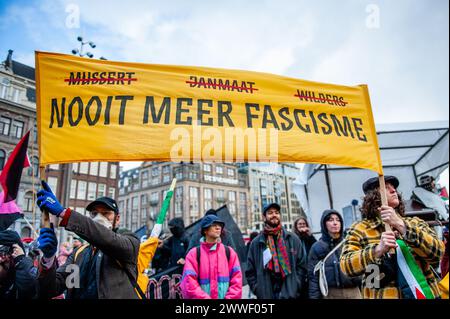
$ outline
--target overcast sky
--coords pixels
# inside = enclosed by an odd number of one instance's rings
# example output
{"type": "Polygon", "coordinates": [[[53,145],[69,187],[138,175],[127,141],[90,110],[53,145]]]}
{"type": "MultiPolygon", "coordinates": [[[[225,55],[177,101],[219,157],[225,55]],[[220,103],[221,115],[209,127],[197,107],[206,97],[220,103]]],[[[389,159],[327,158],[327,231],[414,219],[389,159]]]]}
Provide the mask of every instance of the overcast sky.
{"type": "Polygon", "coordinates": [[[0,60],[4,60],[8,49],[14,49],[14,59],[34,66],[34,50],[68,53],[78,46],[77,35],[98,44],[92,51],[96,57],[104,56],[110,60],[135,61],[149,63],[204,66],[262,71],[303,79],[350,85],[368,83],[376,123],[431,121],[449,120],[449,0],[406,0],[366,1],[362,0],[268,1],[147,1],[68,1],[58,0],[22,1],[0,0],[0,60]]]}

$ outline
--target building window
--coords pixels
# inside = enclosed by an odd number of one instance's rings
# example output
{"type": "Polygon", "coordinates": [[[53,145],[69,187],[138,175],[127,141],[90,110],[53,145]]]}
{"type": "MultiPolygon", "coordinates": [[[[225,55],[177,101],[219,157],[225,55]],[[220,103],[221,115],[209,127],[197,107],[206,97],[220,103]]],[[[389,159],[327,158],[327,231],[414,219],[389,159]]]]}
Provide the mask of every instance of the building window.
{"type": "Polygon", "coordinates": [[[227,174],[229,177],[233,177],[235,176],[235,172],[234,169],[232,169],[228,168],[227,170],[227,174]]]}
{"type": "Polygon", "coordinates": [[[13,91],[13,98],[12,100],[17,103],[19,102],[20,92],[20,90],[16,88],[14,88],[13,91]]]}
{"type": "Polygon", "coordinates": [[[147,170],[146,170],[142,172],[141,177],[141,187],[144,188],[148,186],[149,179],[148,172],[147,170]]]}
{"type": "Polygon", "coordinates": [[[96,183],[92,182],[89,182],[88,187],[88,200],[95,200],[96,196],[96,187],[97,187],[96,183]]]}
{"type": "Polygon", "coordinates": [[[47,182],[51,189],[52,189],[53,193],[56,193],[57,192],[58,180],[56,177],[48,177],[47,182]]]}
{"type": "Polygon", "coordinates": [[[26,192],[24,196],[24,211],[27,212],[32,212],[33,210],[33,193],[31,192],[26,192]]]}
{"type": "Polygon", "coordinates": [[[97,197],[102,197],[106,196],[106,186],[107,185],[99,183],[101,184],[98,184],[97,195],[97,197]]]}
{"type": "Polygon", "coordinates": [[[218,189],[220,190],[216,190],[216,198],[219,202],[220,199],[220,201],[224,201],[225,197],[224,194],[224,190],[218,189]]]}
{"type": "Polygon", "coordinates": [[[175,190],[175,217],[182,217],[183,213],[183,187],[176,187],[175,190]]]}
{"type": "Polygon", "coordinates": [[[160,175],[159,174],[159,167],[156,167],[152,168],[152,177],[160,175]]]}
{"type": "Polygon", "coordinates": [[[37,143],[38,139],[38,133],[36,125],[35,124],[33,131],[33,137],[32,139],[34,143],[37,143]]]}
{"type": "Polygon", "coordinates": [[[0,118],[0,134],[8,136],[10,132],[11,120],[12,119],[2,116],[0,118]]]}
{"type": "Polygon", "coordinates": [[[163,183],[166,183],[170,181],[170,175],[163,175],[163,183]]]}
{"type": "Polygon", "coordinates": [[[183,179],[183,172],[182,167],[176,167],[178,168],[174,168],[175,176],[175,178],[179,181],[183,179]]]}
{"type": "Polygon", "coordinates": [[[0,149],[0,170],[2,170],[5,164],[6,157],[6,153],[5,151],[0,149]]]}
{"type": "Polygon", "coordinates": [[[87,185],[86,181],[78,181],[77,198],[77,199],[84,200],[86,199],[86,185],[87,185]]]}
{"type": "Polygon", "coordinates": [[[168,165],[166,165],[162,167],[163,179],[163,183],[166,183],[170,181],[170,166],[168,165]]]}
{"type": "Polygon", "coordinates": [[[37,157],[32,157],[30,158],[31,162],[31,167],[28,168],[27,176],[33,176],[33,172],[36,177],[39,170],[38,159],[37,157]]]}
{"type": "Polygon", "coordinates": [[[199,210],[198,192],[198,188],[196,187],[191,187],[189,188],[190,200],[190,213],[195,215],[198,216],[199,210]]]}
{"type": "Polygon", "coordinates": [[[24,125],[24,122],[16,120],[13,120],[11,134],[12,132],[12,136],[19,139],[22,137],[24,125]]]}
{"type": "Polygon", "coordinates": [[[215,169],[217,175],[218,174],[223,174],[223,167],[221,165],[217,165],[215,169]]]}
{"type": "Polygon", "coordinates": [[[85,162],[81,162],[80,164],[79,162],[79,173],[82,174],[88,174],[89,163],[85,162]]]}
{"type": "Polygon", "coordinates": [[[155,185],[159,184],[160,180],[160,176],[159,167],[156,167],[152,168],[152,180],[151,184],[154,185],[155,185]]]}
{"type": "Polygon", "coordinates": [[[77,180],[73,179],[71,180],[70,193],[70,199],[75,199],[76,197],[76,190],[77,180]]]}
{"type": "Polygon", "coordinates": [[[10,80],[6,78],[3,78],[0,84],[0,96],[2,99],[6,99],[7,98],[8,92],[10,85],[10,80]]]}
{"type": "Polygon", "coordinates": [[[143,194],[142,196],[141,194],[141,207],[143,207],[147,205],[148,200],[148,196],[147,194],[143,194]]]}
{"type": "Polygon", "coordinates": [[[78,163],[72,163],[72,172],[74,173],[78,173],[78,169],[79,165],[78,163]]]}
{"type": "Polygon", "coordinates": [[[115,164],[110,164],[110,177],[111,179],[115,179],[117,178],[116,174],[117,176],[117,165],[115,164]]]}
{"type": "Polygon", "coordinates": [[[90,164],[90,168],[89,173],[90,175],[97,176],[98,174],[98,162],[91,162],[90,164]]]}
{"type": "Polygon", "coordinates": [[[148,209],[146,208],[141,208],[141,221],[145,221],[147,218],[147,213],[148,209]]]}
{"type": "Polygon", "coordinates": [[[132,210],[136,210],[140,207],[138,206],[139,204],[139,198],[136,196],[132,198],[132,210]]]}
{"type": "Polygon", "coordinates": [[[196,181],[198,178],[198,170],[191,168],[189,171],[189,179],[194,180],[196,181]]]}
{"type": "Polygon", "coordinates": [[[228,192],[229,206],[228,204],[230,213],[233,216],[235,216],[236,212],[236,192],[232,191],[230,191],[228,192]]]}
{"type": "Polygon", "coordinates": [[[113,187],[109,187],[108,197],[109,197],[113,199],[115,198],[115,188],[113,187]]]}
{"type": "Polygon", "coordinates": [[[212,208],[212,189],[206,188],[204,190],[204,209],[205,211],[208,210],[212,208]]]}
{"type": "Polygon", "coordinates": [[[100,171],[99,176],[102,177],[107,177],[107,173],[108,163],[106,162],[100,162],[100,171]]]}
{"type": "Polygon", "coordinates": [[[241,192],[240,194],[239,192],[239,212],[241,224],[242,226],[246,226],[247,224],[247,202],[246,197],[247,199],[246,193],[241,192]]]}
{"type": "Polygon", "coordinates": [[[151,193],[150,202],[152,206],[157,206],[159,202],[159,193],[157,192],[153,192],[151,193]]]}
{"type": "Polygon", "coordinates": [[[204,172],[211,172],[211,164],[203,164],[203,168],[204,172]]]}
{"type": "Polygon", "coordinates": [[[59,164],[51,164],[50,166],[49,164],[49,168],[53,170],[58,170],[59,168],[59,164]]]}

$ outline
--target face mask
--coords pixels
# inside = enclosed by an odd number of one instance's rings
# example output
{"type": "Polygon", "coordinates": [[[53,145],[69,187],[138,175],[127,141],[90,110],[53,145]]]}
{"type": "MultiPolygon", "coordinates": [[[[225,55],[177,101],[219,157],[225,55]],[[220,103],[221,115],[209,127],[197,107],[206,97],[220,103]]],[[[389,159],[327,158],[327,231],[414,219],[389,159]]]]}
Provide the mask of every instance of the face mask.
{"type": "Polygon", "coordinates": [[[112,228],[112,224],[106,217],[99,213],[93,218],[93,221],[97,222],[98,224],[102,225],[111,230],[112,228]]]}

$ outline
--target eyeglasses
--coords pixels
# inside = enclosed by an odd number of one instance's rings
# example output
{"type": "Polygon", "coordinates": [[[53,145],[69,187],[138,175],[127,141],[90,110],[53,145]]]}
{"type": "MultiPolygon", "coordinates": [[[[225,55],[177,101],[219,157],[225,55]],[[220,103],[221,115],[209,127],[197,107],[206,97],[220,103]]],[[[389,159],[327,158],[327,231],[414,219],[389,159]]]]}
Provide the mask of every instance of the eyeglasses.
{"type": "Polygon", "coordinates": [[[100,211],[98,210],[94,210],[89,212],[91,217],[94,217],[99,214],[103,215],[107,215],[111,213],[115,213],[111,210],[100,211]]]}

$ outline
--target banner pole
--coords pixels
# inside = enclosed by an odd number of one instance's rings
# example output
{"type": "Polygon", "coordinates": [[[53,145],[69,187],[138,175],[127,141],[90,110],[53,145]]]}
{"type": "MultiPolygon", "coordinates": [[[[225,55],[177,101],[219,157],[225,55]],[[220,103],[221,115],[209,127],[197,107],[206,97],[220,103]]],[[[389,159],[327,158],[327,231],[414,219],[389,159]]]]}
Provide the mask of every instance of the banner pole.
{"type": "MultiPolygon", "coordinates": [[[[50,220],[49,213],[46,211],[41,211],[41,223],[40,227],[43,228],[50,228],[50,220]]],[[[45,166],[40,166],[39,169],[39,175],[41,180],[45,180],[46,178],[46,171],[45,166]]]]}
{"type": "MultiPolygon", "coordinates": [[[[379,190],[381,198],[382,205],[384,206],[388,206],[387,196],[386,192],[386,188],[384,175],[379,175],[379,190]]],[[[387,224],[382,221],[382,224],[384,224],[385,230],[389,232],[393,230],[392,229],[389,224],[387,224]]],[[[391,248],[389,252],[391,255],[395,253],[395,252],[394,248],[391,248]]]]}

